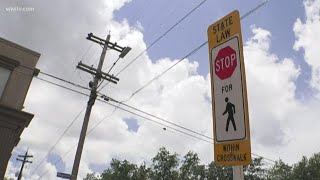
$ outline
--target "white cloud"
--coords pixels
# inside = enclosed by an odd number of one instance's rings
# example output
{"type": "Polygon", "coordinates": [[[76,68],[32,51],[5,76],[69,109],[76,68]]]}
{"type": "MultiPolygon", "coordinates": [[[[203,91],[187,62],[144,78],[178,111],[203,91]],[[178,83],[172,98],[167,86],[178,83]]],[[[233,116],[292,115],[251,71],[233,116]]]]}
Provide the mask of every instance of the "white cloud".
{"type": "MultiPolygon", "coordinates": [[[[258,152],[271,158],[277,155],[292,163],[303,155],[312,153],[320,146],[313,143],[305,143],[305,148],[300,148],[298,153],[295,145],[304,143],[303,139],[307,136],[318,136],[316,129],[320,124],[312,121],[318,116],[317,109],[320,105],[314,101],[303,105],[295,98],[296,87],[295,82],[301,70],[293,64],[293,60],[289,58],[280,59],[277,55],[270,52],[272,32],[258,27],[252,26],[253,36],[245,43],[244,52],[246,68],[252,141],[252,148],[254,152],[258,152]],[[315,125],[310,129],[303,125],[305,121],[315,125]],[[307,117],[308,120],[300,121],[307,117]],[[308,131],[308,135],[303,134],[308,131]]],[[[134,47],[127,57],[121,59],[112,72],[118,72],[131,60],[146,48],[143,35],[140,28],[130,26],[126,20],[119,22],[112,20],[113,12],[120,9],[127,1],[118,1],[114,0],[96,4],[85,1],[77,4],[78,11],[73,12],[77,15],[70,16],[69,9],[74,8],[74,2],[56,3],[56,7],[61,7],[59,12],[55,18],[51,17],[54,12],[40,1],[34,4],[40,12],[32,17],[24,17],[19,21],[30,21],[30,24],[14,24],[1,34],[7,38],[23,44],[42,53],[41,59],[38,66],[41,70],[73,80],[86,86],[91,77],[80,71],[74,72],[75,63],[74,59],[84,43],[90,44],[84,40],[86,33],[93,32],[98,36],[107,34],[106,29],[111,30],[112,41],[116,41],[123,46],[134,47]],[[10,31],[17,28],[26,29],[25,33],[10,31]],[[30,39],[25,38],[26,34],[34,38],[30,39]],[[84,77],[84,81],[80,79],[80,74],[84,77]],[[43,27],[46,23],[50,27],[43,27]],[[39,22],[34,19],[39,17],[39,22]]],[[[182,155],[191,150],[197,152],[205,164],[213,160],[213,145],[196,140],[170,129],[163,131],[163,127],[130,114],[117,110],[112,116],[108,116],[113,111],[113,107],[97,101],[92,112],[89,129],[101,120],[105,119],[86,139],[79,175],[83,177],[90,171],[89,164],[108,164],[112,158],[127,159],[132,162],[148,161],[153,157],[160,147],[164,146],[173,152],[177,152],[182,155]],[[129,132],[123,118],[136,118],[140,127],[138,132],[129,132]]],[[[212,121],[211,106],[207,99],[210,94],[210,75],[205,77],[198,74],[198,62],[189,59],[183,61],[163,76],[131,99],[128,104],[212,137],[212,121]]],[[[55,179],[57,169],[49,162],[45,161],[31,178],[31,173],[67,126],[86,104],[88,98],[45,83],[35,79],[30,87],[25,110],[36,114],[29,127],[24,131],[21,142],[16,149],[22,151],[31,145],[34,165],[25,171],[25,177],[29,179],[35,179],[49,168],[43,179],[55,179]]],[[[152,61],[145,52],[133,65],[120,74],[120,82],[116,85],[109,85],[102,91],[115,99],[123,100],[155,76],[176,62],[176,59],[164,58],[152,61]]],[[[75,144],[79,135],[83,117],[83,113],[52,152],[61,156],[75,144]]],[[[65,172],[71,172],[75,149],[62,160],[66,167],[65,172]]],[[[108,51],[104,68],[108,67],[118,56],[117,52],[108,51]]],[[[10,18],[15,18],[8,14],[4,17],[0,17],[0,25],[8,25],[10,18]],[[9,20],[1,20],[8,17],[9,20]]],[[[305,52],[309,52],[308,48],[313,48],[298,41],[295,46],[305,48],[305,52]]],[[[10,165],[7,170],[10,176],[16,167],[10,165]]],[[[96,51],[99,55],[101,50],[97,46],[96,51]]],[[[89,59],[84,59],[84,63],[89,63],[89,59]]]]}
{"type": "Polygon", "coordinates": [[[294,31],[296,38],[295,44],[294,45],[294,49],[298,51],[298,50],[303,49],[304,51],[304,57],[306,62],[311,66],[312,70],[312,78],[310,83],[312,87],[317,89],[319,92],[320,88],[320,62],[319,58],[320,56],[320,52],[318,46],[320,39],[320,0],[304,0],[305,14],[305,19],[304,23],[299,17],[296,21],[294,25],[294,31]]]}
{"type": "Polygon", "coordinates": [[[250,118],[252,143],[252,147],[253,151],[260,151],[263,149],[281,148],[287,144],[286,126],[284,122],[286,120],[286,116],[296,108],[297,104],[295,97],[295,89],[296,91],[295,81],[299,74],[299,69],[295,67],[291,58],[280,59],[274,54],[270,53],[271,39],[271,33],[264,29],[252,26],[252,31],[254,34],[245,44],[244,51],[247,81],[250,118]]]}

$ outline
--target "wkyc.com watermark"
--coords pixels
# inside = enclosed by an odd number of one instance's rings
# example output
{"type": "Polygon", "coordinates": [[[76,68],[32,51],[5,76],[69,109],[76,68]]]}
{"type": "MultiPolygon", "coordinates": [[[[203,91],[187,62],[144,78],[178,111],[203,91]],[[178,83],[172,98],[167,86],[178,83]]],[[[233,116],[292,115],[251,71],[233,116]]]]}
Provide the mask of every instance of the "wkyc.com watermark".
{"type": "Polygon", "coordinates": [[[34,12],[35,10],[35,8],[33,7],[26,7],[16,6],[14,7],[7,7],[5,8],[7,12],[34,12]]]}

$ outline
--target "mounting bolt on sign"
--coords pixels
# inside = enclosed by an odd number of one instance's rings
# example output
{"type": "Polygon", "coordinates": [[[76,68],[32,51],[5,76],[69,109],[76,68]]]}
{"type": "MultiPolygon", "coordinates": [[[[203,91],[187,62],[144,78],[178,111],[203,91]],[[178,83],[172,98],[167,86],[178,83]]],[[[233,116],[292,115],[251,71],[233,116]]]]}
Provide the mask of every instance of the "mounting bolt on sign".
{"type": "Polygon", "coordinates": [[[216,58],[215,59],[214,64],[215,62],[215,74],[222,80],[229,78],[233,73],[235,69],[237,66],[237,59],[235,50],[234,50],[229,46],[227,46],[219,51],[216,58]]]}

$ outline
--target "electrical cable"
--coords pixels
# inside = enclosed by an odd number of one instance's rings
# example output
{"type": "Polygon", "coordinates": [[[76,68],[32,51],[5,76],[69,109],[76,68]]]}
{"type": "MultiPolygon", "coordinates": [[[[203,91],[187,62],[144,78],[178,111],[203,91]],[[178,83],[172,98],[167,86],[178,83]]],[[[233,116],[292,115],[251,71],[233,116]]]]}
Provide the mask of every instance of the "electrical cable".
{"type": "MultiPolygon", "coordinates": [[[[52,165],[55,165],[61,161],[66,155],[70,153],[73,148],[77,147],[77,144],[79,143],[74,144],[63,156],[62,156],[52,165]]],[[[47,172],[49,172],[50,169],[48,169],[40,176],[39,176],[38,180],[42,178],[47,172]]]]}
{"type": "Polygon", "coordinates": [[[267,158],[263,156],[253,153],[251,153],[251,154],[262,158],[266,160],[270,161],[274,163],[276,163],[276,161],[269,158],[267,158]]]}
{"type": "MultiPolygon", "coordinates": [[[[119,71],[116,75],[117,76],[122,72],[135,61],[145,52],[150,48],[164,36],[169,32],[181,22],[188,16],[198,8],[204,3],[207,1],[205,0],[204,0],[188,13],[168,30],[152,43],[143,51],[135,58],[127,64],[124,68],[119,71]]],[[[270,1],[271,0],[266,0],[260,4],[242,16],[241,15],[241,20],[245,19],[247,17],[257,10],[264,6],[264,5],[270,1]]],[[[207,42],[203,43],[206,44],[207,42]]]]}
{"type": "MultiPolygon", "coordinates": [[[[90,49],[91,49],[92,45],[92,43],[87,49],[85,53],[82,57],[80,61],[82,61],[87,54],[90,49]]],[[[84,48],[79,52],[77,53],[79,54],[77,54],[75,59],[72,63],[72,65],[77,61],[80,56],[80,54],[84,49],[84,48]]],[[[71,76],[71,79],[73,79],[74,75],[76,71],[76,70],[75,68],[71,76]]]]}
{"type": "MultiPolygon", "coordinates": [[[[109,74],[114,67],[121,57],[119,56],[117,59],[112,65],[106,74],[109,74]]],[[[97,90],[99,88],[104,81],[104,79],[102,79],[102,80],[98,86],[97,85],[97,90]]],[[[105,85],[100,89],[100,90],[104,88],[105,86],[105,85]]],[[[107,82],[106,86],[107,84],[108,84],[107,82]]]]}
{"type": "MultiPolygon", "coordinates": [[[[152,114],[147,112],[134,107],[126,104],[124,103],[119,103],[125,106],[135,110],[137,111],[145,114],[160,120],[172,125],[180,128],[193,133],[208,139],[211,140],[213,140],[213,137],[210,137],[205,135],[192,130],[177,124],[171,122],[162,118],[156,116],[152,114]]],[[[261,157],[272,162],[276,162],[274,160],[267,158],[264,157],[254,153],[252,153],[253,155],[261,157]]],[[[123,110],[131,113],[132,112],[128,110],[121,109],[123,110]]],[[[112,105],[113,106],[117,108],[118,108],[118,106],[112,105]]],[[[205,141],[207,142],[214,143],[211,141],[205,141]]],[[[111,99],[113,101],[118,102],[118,101],[111,99]]],[[[136,113],[132,113],[133,114],[137,115],[136,113]]],[[[110,105],[112,104],[108,103],[106,103],[110,105]]],[[[145,119],[146,117],[144,116],[143,118],[145,119]]],[[[140,115],[137,116],[141,117],[140,115]]],[[[172,129],[171,126],[170,128],[172,129]]]]}
{"type": "Polygon", "coordinates": [[[184,20],[197,9],[207,1],[208,0],[204,0],[201,2],[195,7],[185,15],[178,21],[166,31],[154,41],[144,50],[137,56],[131,61],[122,69],[115,75],[117,76],[127,68],[134,62],[145,52],[149,49],[160,40],[166,35],[179,24],[184,20]]]}
{"type": "MultiPolygon", "coordinates": [[[[169,128],[176,131],[191,137],[204,141],[208,142],[210,141],[205,140],[203,139],[202,139],[197,136],[193,135],[189,133],[187,133],[176,128],[174,128],[170,126],[163,123],[159,122],[147,117],[134,112],[123,108],[119,106],[112,104],[103,100],[101,100],[97,99],[101,102],[103,102],[109,105],[121,110],[132,114],[142,118],[146,120],[162,126],[163,127],[169,128]]],[[[93,126],[95,127],[90,130],[91,131],[93,131],[94,128],[98,126],[93,126]]],[[[210,142],[211,143],[212,143],[214,142],[210,142]]]]}
{"type": "Polygon", "coordinates": [[[86,94],[81,92],[65,86],[52,82],[48,80],[42,79],[44,78],[36,77],[35,78],[48,83],[52,84],[65,89],[72,91],[76,93],[81,94],[86,96],[90,96],[86,94]]]}
{"type": "MultiPolygon", "coordinates": [[[[193,135],[172,127],[156,121],[152,119],[141,115],[125,109],[112,104],[100,99],[96,99],[99,101],[103,102],[112,106],[115,107],[115,108],[112,113],[110,113],[107,117],[110,117],[115,111],[118,108],[124,111],[128,112],[144,119],[148,121],[152,122],[161,126],[161,127],[165,127],[169,129],[171,129],[180,133],[196,139],[212,144],[214,143],[212,141],[208,141],[193,135]]],[[[92,128],[88,131],[87,135],[91,134],[96,127],[105,119],[107,118],[105,117],[92,128]]],[[[54,163],[54,165],[61,161],[77,144],[70,149],[58,160],[54,163]]],[[[59,87],[66,88],[64,89],[70,90],[70,88],[67,88],[55,83],[53,83],[49,81],[44,81],[54,85],[55,85],[59,87]]],[[[252,154],[263,158],[267,160],[275,162],[275,161],[272,160],[256,154],[252,153],[252,154]]],[[[74,90],[71,91],[84,95],[89,96],[81,92],[74,90]]],[[[49,170],[48,170],[43,174],[41,175],[39,179],[45,175],[49,170]]],[[[211,139],[213,138],[208,137],[211,139]]],[[[148,114],[150,114],[149,112],[148,114]]]]}
{"type": "MultiPolygon", "coordinates": [[[[206,138],[212,140],[213,138],[202,134],[187,128],[177,124],[171,122],[162,118],[156,116],[152,114],[129,105],[122,102],[117,101],[112,98],[110,98],[110,100],[135,110],[142,113],[146,114],[150,116],[158,119],[175,126],[188,131],[206,138]]],[[[74,92],[82,95],[89,96],[89,95],[64,86],[45,80],[41,78],[35,77],[38,79],[43,81],[57,86],[74,92]]],[[[107,117],[105,117],[92,128],[88,131],[88,134],[90,134],[93,129],[94,129],[107,117]]],[[[118,106],[111,104],[115,107],[111,114],[107,115],[108,117],[112,115],[118,107],[118,106]]],[[[262,157],[270,161],[275,162],[274,160],[266,158],[257,154],[251,153],[257,156],[262,157]]],[[[106,97],[105,95],[101,95],[100,97],[106,97]]],[[[103,101],[101,102],[106,102],[104,101],[103,101]]],[[[109,104],[111,105],[110,103],[107,104],[109,104]]]]}
{"type": "MultiPolygon", "coordinates": [[[[213,141],[203,140],[205,139],[200,138],[197,136],[185,132],[167,125],[159,122],[147,117],[129,110],[110,103],[103,100],[98,99],[98,100],[116,108],[121,110],[132,114],[142,118],[148,121],[152,122],[161,126],[161,127],[165,127],[172,130],[176,131],[180,133],[196,139],[212,144],[214,144],[213,141]]],[[[256,156],[261,157],[272,162],[276,162],[274,160],[267,158],[264,157],[254,153],[250,153],[256,156]]],[[[202,136],[207,138],[211,140],[214,138],[203,135],[202,136]]],[[[90,132],[92,132],[97,125],[94,126],[94,127],[90,129],[90,132]]],[[[188,128],[183,127],[186,129],[188,128]]],[[[101,122],[102,121],[98,122],[101,123],[101,122]]],[[[168,130],[166,129],[165,129],[163,130],[168,130]]],[[[148,114],[150,114],[149,112],[148,114]]],[[[109,114],[108,116],[110,116],[109,114]]]]}
{"type": "Polygon", "coordinates": [[[70,81],[65,80],[56,76],[43,72],[41,72],[39,73],[53,78],[64,82],[80,88],[87,90],[92,90],[90,88],[82,86],[82,85],[77,84],[70,81]]]}
{"type": "MultiPolygon", "coordinates": [[[[166,73],[175,66],[198,51],[208,43],[208,41],[207,41],[203,43],[186,55],[178,61],[165,70],[161,73],[156,76],[150,80],[141,87],[132,93],[129,98],[126,98],[128,99],[123,101],[123,102],[127,102],[128,101],[135,95],[142,90],[148,86],[154,81],[158,79],[163,75],[166,73]]],[[[270,0],[266,0],[248,12],[239,19],[243,20],[244,19],[257,10],[265,5],[270,0]]],[[[117,76],[119,74],[118,72],[117,76]]]]}
{"type": "MultiPolygon", "coordinates": [[[[172,68],[176,65],[183,60],[183,59],[179,61],[172,66],[170,67],[162,73],[154,78],[143,86],[133,93],[129,99],[137,93],[147,86],[153,81],[156,79],[157,79],[172,68]]],[[[268,2],[268,0],[267,0],[261,4],[254,9],[244,15],[244,16],[240,18],[243,19],[245,18],[258,9],[268,2]]],[[[145,119],[153,122],[157,124],[162,125],[166,127],[170,127],[168,126],[153,120],[149,118],[144,117],[136,113],[129,111],[127,112],[129,112],[145,119]]],[[[192,54],[199,50],[200,48],[204,46],[207,42],[205,42],[205,43],[201,45],[193,51],[191,52],[192,54]]],[[[51,82],[40,78],[37,78],[53,84],[56,85],[60,86],[58,87],[63,87],[63,86],[51,82]]],[[[125,111],[126,110],[118,106],[112,105],[112,106],[116,107],[114,111],[111,114],[118,108],[125,111]]],[[[69,88],[64,87],[65,89],[71,90],[75,92],[77,92],[76,91],[69,88]]],[[[133,62],[131,62],[124,68],[126,68],[133,62]]],[[[194,137],[199,138],[196,136],[191,135],[191,137],[194,137]]],[[[123,69],[117,74],[121,73],[124,69],[123,69]]],[[[185,133],[185,132],[178,130],[178,132],[182,132],[185,133]]],[[[83,93],[79,92],[82,94],[85,94],[83,93]]],[[[207,142],[209,141],[203,140],[207,142]]],[[[111,105],[112,104],[108,103],[109,104],[111,105]]],[[[209,143],[214,143],[212,142],[211,142],[209,143]]],[[[263,157],[261,156],[260,156],[258,157],[263,157]]],[[[175,129],[174,127],[173,129],[175,129]]],[[[92,132],[91,130],[90,132],[92,132]]],[[[188,134],[187,132],[186,134],[188,134]]],[[[199,139],[201,139],[200,137],[199,139]]]]}
{"type": "MultiPolygon", "coordinates": [[[[171,66],[166,70],[151,80],[152,81],[156,79],[157,79],[168,71],[180,62],[185,58],[192,55],[193,54],[206,44],[208,42],[205,42],[197,48],[191,52],[179,61],[174,64],[171,66]]],[[[255,11],[261,7],[269,1],[266,1],[261,4],[257,6],[257,7],[245,14],[242,18],[242,19],[248,16],[255,11]]],[[[65,82],[69,83],[73,85],[76,85],[73,83],[71,83],[60,78],[58,78],[49,74],[45,73],[43,73],[41,74],[47,75],[51,77],[53,77],[59,80],[61,80],[65,82]]],[[[142,87],[138,89],[138,90],[133,93],[131,97],[140,91],[144,88],[149,84],[151,83],[150,81],[142,87]]],[[[57,84],[54,83],[56,85],[69,90],[73,91],[75,90],[68,88],[60,86],[62,85],[57,84]]],[[[127,105],[122,102],[116,101],[120,104],[126,105],[128,107],[134,108],[132,107],[127,105]]],[[[49,83],[52,83],[52,82],[39,78],[38,79],[45,81],[49,83]]],[[[114,67],[115,63],[114,64],[114,65],[110,68],[109,73],[113,67],[114,67]]],[[[87,94],[81,93],[82,94],[88,96],[87,94]]],[[[120,59],[118,57],[118,60],[116,62],[120,59]]],[[[88,89],[90,88],[86,88],[84,89],[88,89]]],[[[135,110],[137,110],[136,107],[135,110]]],[[[164,120],[161,118],[160,118],[160,119],[164,120]]],[[[144,111],[139,111],[142,112],[144,111]]],[[[159,119],[158,116],[157,118],[159,119]]],[[[155,115],[154,117],[156,117],[155,115]]],[[[179,126],[178,124],[177,126],[179,126]]],[[[195,133],[194,131],[193,133],[195,133]]],[[[197,132],[196,133],[197,135],[197,132]]]]}
{"type": "Polygon", "coordinates": [[[42,159],[39,164],[38,164],[34,170],[31,175],[32,176],[40,166],[45,159],[47,158],[50,153],[56,146],[64,136],[66,133],[76,121],[79,117],[83,111],[84,111],[87,106],[84,106],[82,109],[73,120],[68,126],[65,130],[60,136],[53,146],[51,148],[42,159]]]}
{"type": "MultiPolygon", "coordinates": [[[[77,54],[75,60],[71,63],[74,64],[80,56],[80,53],[83,52],[84,48],[84,46],[77,54]]],[[[85,53],[82,57],[81,59],[83,59],[91,48],[92,47],[92,43],[91,45],[89,45],[85,53]]]]}
{"type": "Polygon", "coordinates": [[[120,102],[110,98],[110,100],[120,104],[137,111],[145,114],[162,121],[177,127],[193,133],[208,139],[213,140],[213,138],[200,133],[195,131],[182,126],[174,123],[170,121],[164,119],[160,117],[156,116],[152,114],[137,108],[129,105],[122,102],[120,102]]]}

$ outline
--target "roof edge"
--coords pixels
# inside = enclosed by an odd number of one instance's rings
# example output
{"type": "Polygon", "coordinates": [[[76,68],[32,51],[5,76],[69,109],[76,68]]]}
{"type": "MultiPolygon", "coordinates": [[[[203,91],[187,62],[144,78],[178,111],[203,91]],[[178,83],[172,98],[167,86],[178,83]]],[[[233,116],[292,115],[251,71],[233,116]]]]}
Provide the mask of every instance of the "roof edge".
{"type": "Polygon", "coordinates": [[[10,41],[5,39],[1,37],[0,38],[0,42],[3,42],[11,46],[24,51],[29,53],[35,56],[40,57],[41,54],[37,52],[22,46],[10,41]]]}

